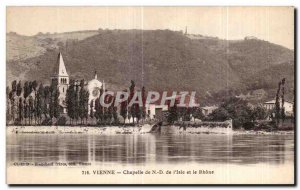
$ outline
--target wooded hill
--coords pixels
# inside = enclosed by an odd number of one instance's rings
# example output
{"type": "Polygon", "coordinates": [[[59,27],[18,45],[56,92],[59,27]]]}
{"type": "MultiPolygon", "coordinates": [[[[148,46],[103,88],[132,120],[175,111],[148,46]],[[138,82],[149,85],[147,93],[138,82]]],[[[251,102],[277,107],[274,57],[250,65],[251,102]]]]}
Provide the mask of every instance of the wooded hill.
{"type": "Polygon", "coordinates": [[[50,77],[57,58],[58,51],[62,52],[68,72],[72,78],[90,80],[97,69],[99,79],[105,81],[110,89],[122,89],[130,85],[130,80],[134,80],[138,87],[145,86],[147,90],[178,90],[196,90],[201,97],[225,89],[234,89],[236,94],[250,90],[262,88],[269,92],[269,97],[274,97],[273,93],[277,87],[277,83],[284,77],[286,78],[287,96],[293,96],[294,82],[294,51],[281,46],[257,39],[228,41],[215,38],[191,39],[180,32],[164,30],[101,30],[95,31],[85,31],[56,34],[40,34],[28,37],[12,33],[7,33],[7,86],[13,80],[36,80],[45,83],[50,82],[50,77]],[[17,56],[21,54],[26,56],[17,56]]]}

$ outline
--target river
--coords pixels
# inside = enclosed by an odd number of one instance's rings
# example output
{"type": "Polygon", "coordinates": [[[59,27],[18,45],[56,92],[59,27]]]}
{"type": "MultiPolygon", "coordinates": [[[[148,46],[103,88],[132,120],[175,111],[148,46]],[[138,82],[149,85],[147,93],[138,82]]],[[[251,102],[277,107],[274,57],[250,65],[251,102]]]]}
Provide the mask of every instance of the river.
{"type": "MultiPolygon", "coordinates": [[[[195,166],[210,166],[217,165],[223,167],[230,165],[250,168],[260,166],[268,166],[277,168],[288,167],[290,172],[293,172],[294,160],[294,135],[265,135],[241,134],[237,135],[197,134],[182,134],[178,135],[170,134],[163,135],[155,134],[148,134],[132,135],[128,134],[112,135],[56,134],[11,134],[7,136],[7,163],[8,167],[14,167],[14,163],[26,162],[31,163],[56,162],[68,163],[72,162],[77,163],[86,163],[92,166],[104,166],[105,164],[116,165],[124,167],[135,167],[139,166],[143,167],[149,165],[161,166],[165,165],[172,166],[183,166],[192,162],[195,166]]],[[[280,168],[278,172],[283,171],[280,168]]]]}

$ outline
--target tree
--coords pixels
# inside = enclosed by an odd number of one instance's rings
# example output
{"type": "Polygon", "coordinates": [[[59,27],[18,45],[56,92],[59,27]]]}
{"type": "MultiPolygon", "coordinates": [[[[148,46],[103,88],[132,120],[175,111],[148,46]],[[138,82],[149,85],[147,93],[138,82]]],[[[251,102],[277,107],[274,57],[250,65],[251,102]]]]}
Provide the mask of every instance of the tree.
{"type": "Polygon", "coordinates": [[[12,92],[16,92],[17,88],[17,81],[15,80],[13,81],[12,82],[12,92]]]}
{"type": "Polygon", "coordinates": [[[11,85],[12,85],[12,89],[9,96],[10,97],[11,107],[11,116],[13,121],[15,121],[15,114],[16,110],[15,105],[15,99],[16,89],[17,85],[16,80],[14,80],[11,85]]]}
{"type": "Polygon", "coordinates": [[[25,98],[24,97],[23,106],[24,112],[23,110],[24,115],[25,125],[27,125],[27,120],[26,120],[29,116],[29,107],[27,103],[25,98]]]}
{"type": "Polygon", "coordinates": [[[281,114],[282,122],[284,122],[285,118],[285,109],[284,105],[285,99],[284,94],[285,96],[285,78],[283,78],[281,82],[282,87],[281,90],[281,94],[282,92],[281,97],[281,102],[282,100],[281,105],[281,114]]]}
{"type": "Polygon", "coordinates": [[[10,121],[10,107],[11,109],[10,102],[10,89],[8,85],[6,88],[6,121],[10,121]]]}
{"type": "Polygon", "coordinates": [[[32,97],[33,96],[29,96],[28,103],[28,111],[29,125],[31,125],[32,124],[32,120],[34,112],[34,101],[32,97]]]}
{"type": "Polygon", "coordinates": [[[114,123],[117,123],[115,124],[119,123],[118,115],[117,110],[116,99],[114,96],[113,100],[113,104],[112,107],[113,111],[113,115],[114,123]]]}
{"type": "MultiPolygon", "coordinates": [[[[38,84],[36,80],[35,80],[31,82],[31,86],[32,90],[36,91],[38,86],[38,84]]],[[[57,85],[57,84],[56,83],[56,85],[57,85]]]]}
{"type": "Polygon", "coordinates": [[[192,115],[194,118],[194,119],[198,118],[197,119],[203,120],[205,116],[204,115],[200,107],[195,107],[193,108],[192,109],[192,115]]]}
{"type": "Polygon", "coordinates": [[[38,84],[36,80],[35,80],[31,82],[31,88],[32,90],[30,91],[34,91],[34,94],[33,107],[31,111],[32,117],[34,117],[35,123],[36,125],[37,121],[37,114],[36,110],[37,98],[37,90],[38,84]]]}
{"type": "Polygon", "coordinates": [[[215,110],[208,116],[209,120],[220,121],[224,121],[230,119],[230,115],[225,107],[221,107],[215,110]]]}
{"type": "Polygon", "coordinates": [[[41,123],[43,108],[43,103],[42,99],[44,94],[44,88],[42,84],[43,83],[41,83],[37,92],[36,101],[36,114],[38,121],[39,125],[41,123]]]}
{"type": "Polygon", "coordinates": [[[143,107],[140,107],[138,103],[137,103],[133,105],[134,107],[134,115],[137,120],[137,123],[139,123],[140,118],[141,120],[142,115],[142,111],[143,107]]]}
{"type": "Polygon", "coordinates": [[[99,98],[102,97],[104,92],[103,87],[103,85],[100,90],[100,94],[98,100],[98,105],[97,103],[98,107],[98,116],[99,122],[103,122],[104,120],[104,109],[103,105],[101,101],[104,101],[104,99],[99,98]]]}
{"type": "Polygon", "coordinates": [[[94,114],[98,124],[99,123],[103,120],[102,119],[101,117],[100,119],[102,111],[100,107],[101,107],[100,103],[100,99],[99,96],[96,100],[95,98],[95,114],[94,114]]]}
{"type": "Polygon", "coordinates": [[[17,114],[19,114],[19,118],[20,124],[22,124],[23,116],[23,102],[22,97],[19,98],[19,102],[18,106],[19,108],[18,109],[19,113],[17,114]]]}
{"type": "Polygon", "coordinates": [[[143,85],[142,90],[142,94],[141,92],[142,97],[142,101],[143,105],[142,106],[142,111],[141,116],[144,120],[146,117],[146,105],[145,107],[146,101],[146,95],[145,88],[143,85]]]}
{"type": "Polygon", "coordinates": [[[74,108],[74,117],[77,125],[78,120],[80,116],[80,112],[79,99],[79,88],[78,81],[76,81],[75,84],[75,93],[74,108]]]}
{"type": "Polygon", "coordinates": [[[21,81],[20,80],[16,88],[16,93],[18,97],[21,95],[22,91],[21,81]]]}
{"type": "Polygon", "coordinates": [[[60,115],[60,111],[59,98],[59,91],[57,86],[55,86],[54,90],[53,99],[53,103],[54,109],[53,107],[54,112],[53,116],[57,119],[58,119],[60,115]]]}
{"type": "Polygon", "coordinates": [[[112,103],[113,97],[109,94],[105,93],[104,100],[105,105],[110,105],[108,106],[104,106],[104,111],[103,115],[104,114],[103,116],[105,125],[107,122],[111,123],[112,117],[112,103]]]}
{"type": "Polygon", "coordinates": [[[254,108],[252,114],[252,121],[261,120],[265,119],[267,117],[267,113],[266,109],[260,106],[258,106],[254,108]]]}
{"type": "MultiPolygon", "coordinates": [[[[128,109],[127,108],[128,102],[126,101],[124,101],[122,102],[121,103],[120,115],[123,117],[124,121],[124,125],[125,123],[125,119],[126,121],[128,109]]],[[[122,100],[125,96],[123,93],[121,96],[122,100]]],[[[124,90],[124,93],[127,93],[127,90],[124,90]]]]}
{"type": "Polygon", "coordinates": [[[84,111],[85,101],[84,103],[85,99],[84,83],[84,80],[81,80],[80,83],[79,97],[78,112],[79,117],[81,121],[81,125],[83,124],[84,116],[84,111]]]}
{"type": "Polygon", "coordinates": [[[52,123],[52,119],[54,118],[58,119],[60,115],[60,111],[59,98],[58,81],[57,80],[53,80],[49,89],[49,115],[52,123]]]}
{"type": "Polygon", "coordinates": [[[188,107],[186,107],[184,108],[183,117],[183,121],[190,121],[191,119],[192,109],[188,107]]]}
{"type": "Polygon", "coordinates": [[[89,99],[88,95],[89,95],[87,90],[84,87],[84,80],[81,80],[80,84],[79,101],[79,115],[81,120],[81,124],[83,124],[83,120],[86,119],[87,119],[88,111],[88,97],[89,99]]]}
{"type": "Polygon", "coordinates": [[[50,99],[49,101],[50,88],[49,86],[45,86],[43,95],[43,101],[42,112],[44,115],[46,121],[48,118],[49,111],[48,107],[49,103],[50,99]]]}
{"type": "Polygon", "coordinates": [[[235,97],[230,97],[232,98],[227,99],[221,104],[219,108],[215,110],[208,116],[208,120],[217,121],[224,121],[230,119],[234,120],[233,121],[233,127],[236,128],[244,127],[253,121],[252,116],[252,109],[248,106],[248,102],[235,97]]]}
{"type": "Polygon", "coordinates": [[[93,111],[94,107],[93,104],[95,103],[93,102],[95,101],[91,100],[90,105],[90,116],[93,121],[94,115],[94,109],[93,111]]]}
{"type": "Polygon", "coordinates": [[[87,124],[88,114],[88,105],[89,97],[89,93],[86,89],[85,94],[85,98],[84,103],[85,101],[84,110],[84,117],[86,121],[87,124]]]}
{"type": "Polygon", "coordinates": [[[55,94],[54,85],[51,85],[49,89],[49,116],[51,120],[51,124],[52,124],[52,120],[54,116],[54,105],[55,107],[54,102],[55,102],[54,100],[55,94]]]}
{"type": "Polygon", "coordinates": [[[175,101],[175,104],[173,106],[169,107],[168,115],[167,120],[170,124],[174,124],[173,123],[178,120],[178,114],[177,105],[177,101],[175,101]]]}
{"type": "Polygon", "coordinates": [[[278,84],[278,87],[276,95],[275,104],[275,113],[276,127],[278,127],[280,118],[280,104],[279,100],[281,85],[281,80],[278,84]]]}
{"type": "Polygon", "coordinates": [[[16,94],[18,98],[18,118],[20,123],[22,123],[23,118],[22,114],[23,115],[23,104],[21,95],[22,91],[22,87],[21,82],[20,80],[19,83],[17,85],[16,90],[16,94]],[[22,105],[20,105],[21,103],[22,105]]]}
{"type": "Polygon", "coordinates": [[[107,113],[105,114],[107,114],[106,118],[110,124],[112,123],[113,115],[113,101],[114,97],[110,95],[108,95],[107,102],[107,103],[111,105],[107,108],[107,113]]]}
{"type": "Polygon", "coordinates": [[[70,83],[68,90],[67,88],[66,99],[67,109],[67,113],[70,119],[70,124],[73,125],[74,114],[75,110],[75,99],[76,101],[75,92],[76,94],[75,89],[75,84],[74,80],[71,80],[70,83]]]}
{"type": "Polygon", "coordinates": [[[30,91],[30,86],[28,81],[27,80],[24,84],[23,89],[23,95],[24,99],[28,99],[27,98],[31,92],[30,91]]]}
{"type": "MultiPolygon", "coordinates": [[[[134,97],[135,89],[135,83],[132,79],[131,81],[131,84],[129,88],[129,95],[128,100],[129,104],[131,102],[133,97],[134,97]]],[[[130,119],[131,116],[133,118],[133,122],[134,124],[134,119],[136,115],[135,111],[136,111],[135,107],[133,104],[132,106],[128,108],[128,118],[130,119]]]]}
{"type": "Polygon", "coordinates": [[[104,109],[103,105],[101,101],[105,102],[104,101],[104,99],[106,98],[102,97],[103,93],[103,88],[102,86],[100,90],[100,94],[99,96],[95,101],[95,116],[97,120],[98,123],[103,123],[104,121],[104,109]]]}

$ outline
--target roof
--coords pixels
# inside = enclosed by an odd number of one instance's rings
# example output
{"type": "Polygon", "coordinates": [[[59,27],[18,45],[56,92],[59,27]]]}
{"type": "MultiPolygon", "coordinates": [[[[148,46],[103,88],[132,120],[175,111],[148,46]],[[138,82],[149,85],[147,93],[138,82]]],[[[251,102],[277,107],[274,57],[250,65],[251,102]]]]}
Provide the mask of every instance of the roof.
{"type": "Polygon", "coordinates": [[[53,72],[53,76],[57,77],[58,76],[69,76],[67,72],[63,58],[61,52],[59,52],[55,66],[53,72]]]}
{"type": "MultiPolygon", "coordinates": [[[[263,104],[275,104],[276,102],[277,101],[273,99],[273,100],[268,101],[263,104]]],[[[284,101],[291,104],[293,104],[293,102],[289,101],[284,101]]],[[[281,98],[279,101],[281,102],[281,98]]]]}

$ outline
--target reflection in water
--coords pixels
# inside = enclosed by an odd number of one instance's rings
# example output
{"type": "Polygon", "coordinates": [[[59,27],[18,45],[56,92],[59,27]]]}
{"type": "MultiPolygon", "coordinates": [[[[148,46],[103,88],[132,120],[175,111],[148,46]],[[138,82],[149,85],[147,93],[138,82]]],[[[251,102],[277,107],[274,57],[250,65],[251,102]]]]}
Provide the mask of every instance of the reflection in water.
{"type": "Polygon", "coordinates": [[[287,161],[293,163],[294,150],[294,140],[293,135],[232,135],[234,136],[204,134],[202,135],[176,135],[172,134],[164,135],[155,135],[151,134],[137,135],[83,135],[79,134],[73,135],[55,135],[51,134],[47,135],[27,134],[21,135],[11,135],[7,136],[7,162],[49,162],[57,161],[74,162],[90,162],[93,164],[99,164],[109,162],[113,162],[125,164],[167,163],[185,163],[189,162],[206,163],[223,163],[252,164],[261,163],[278,164],[282,164],[287,161]]]}

